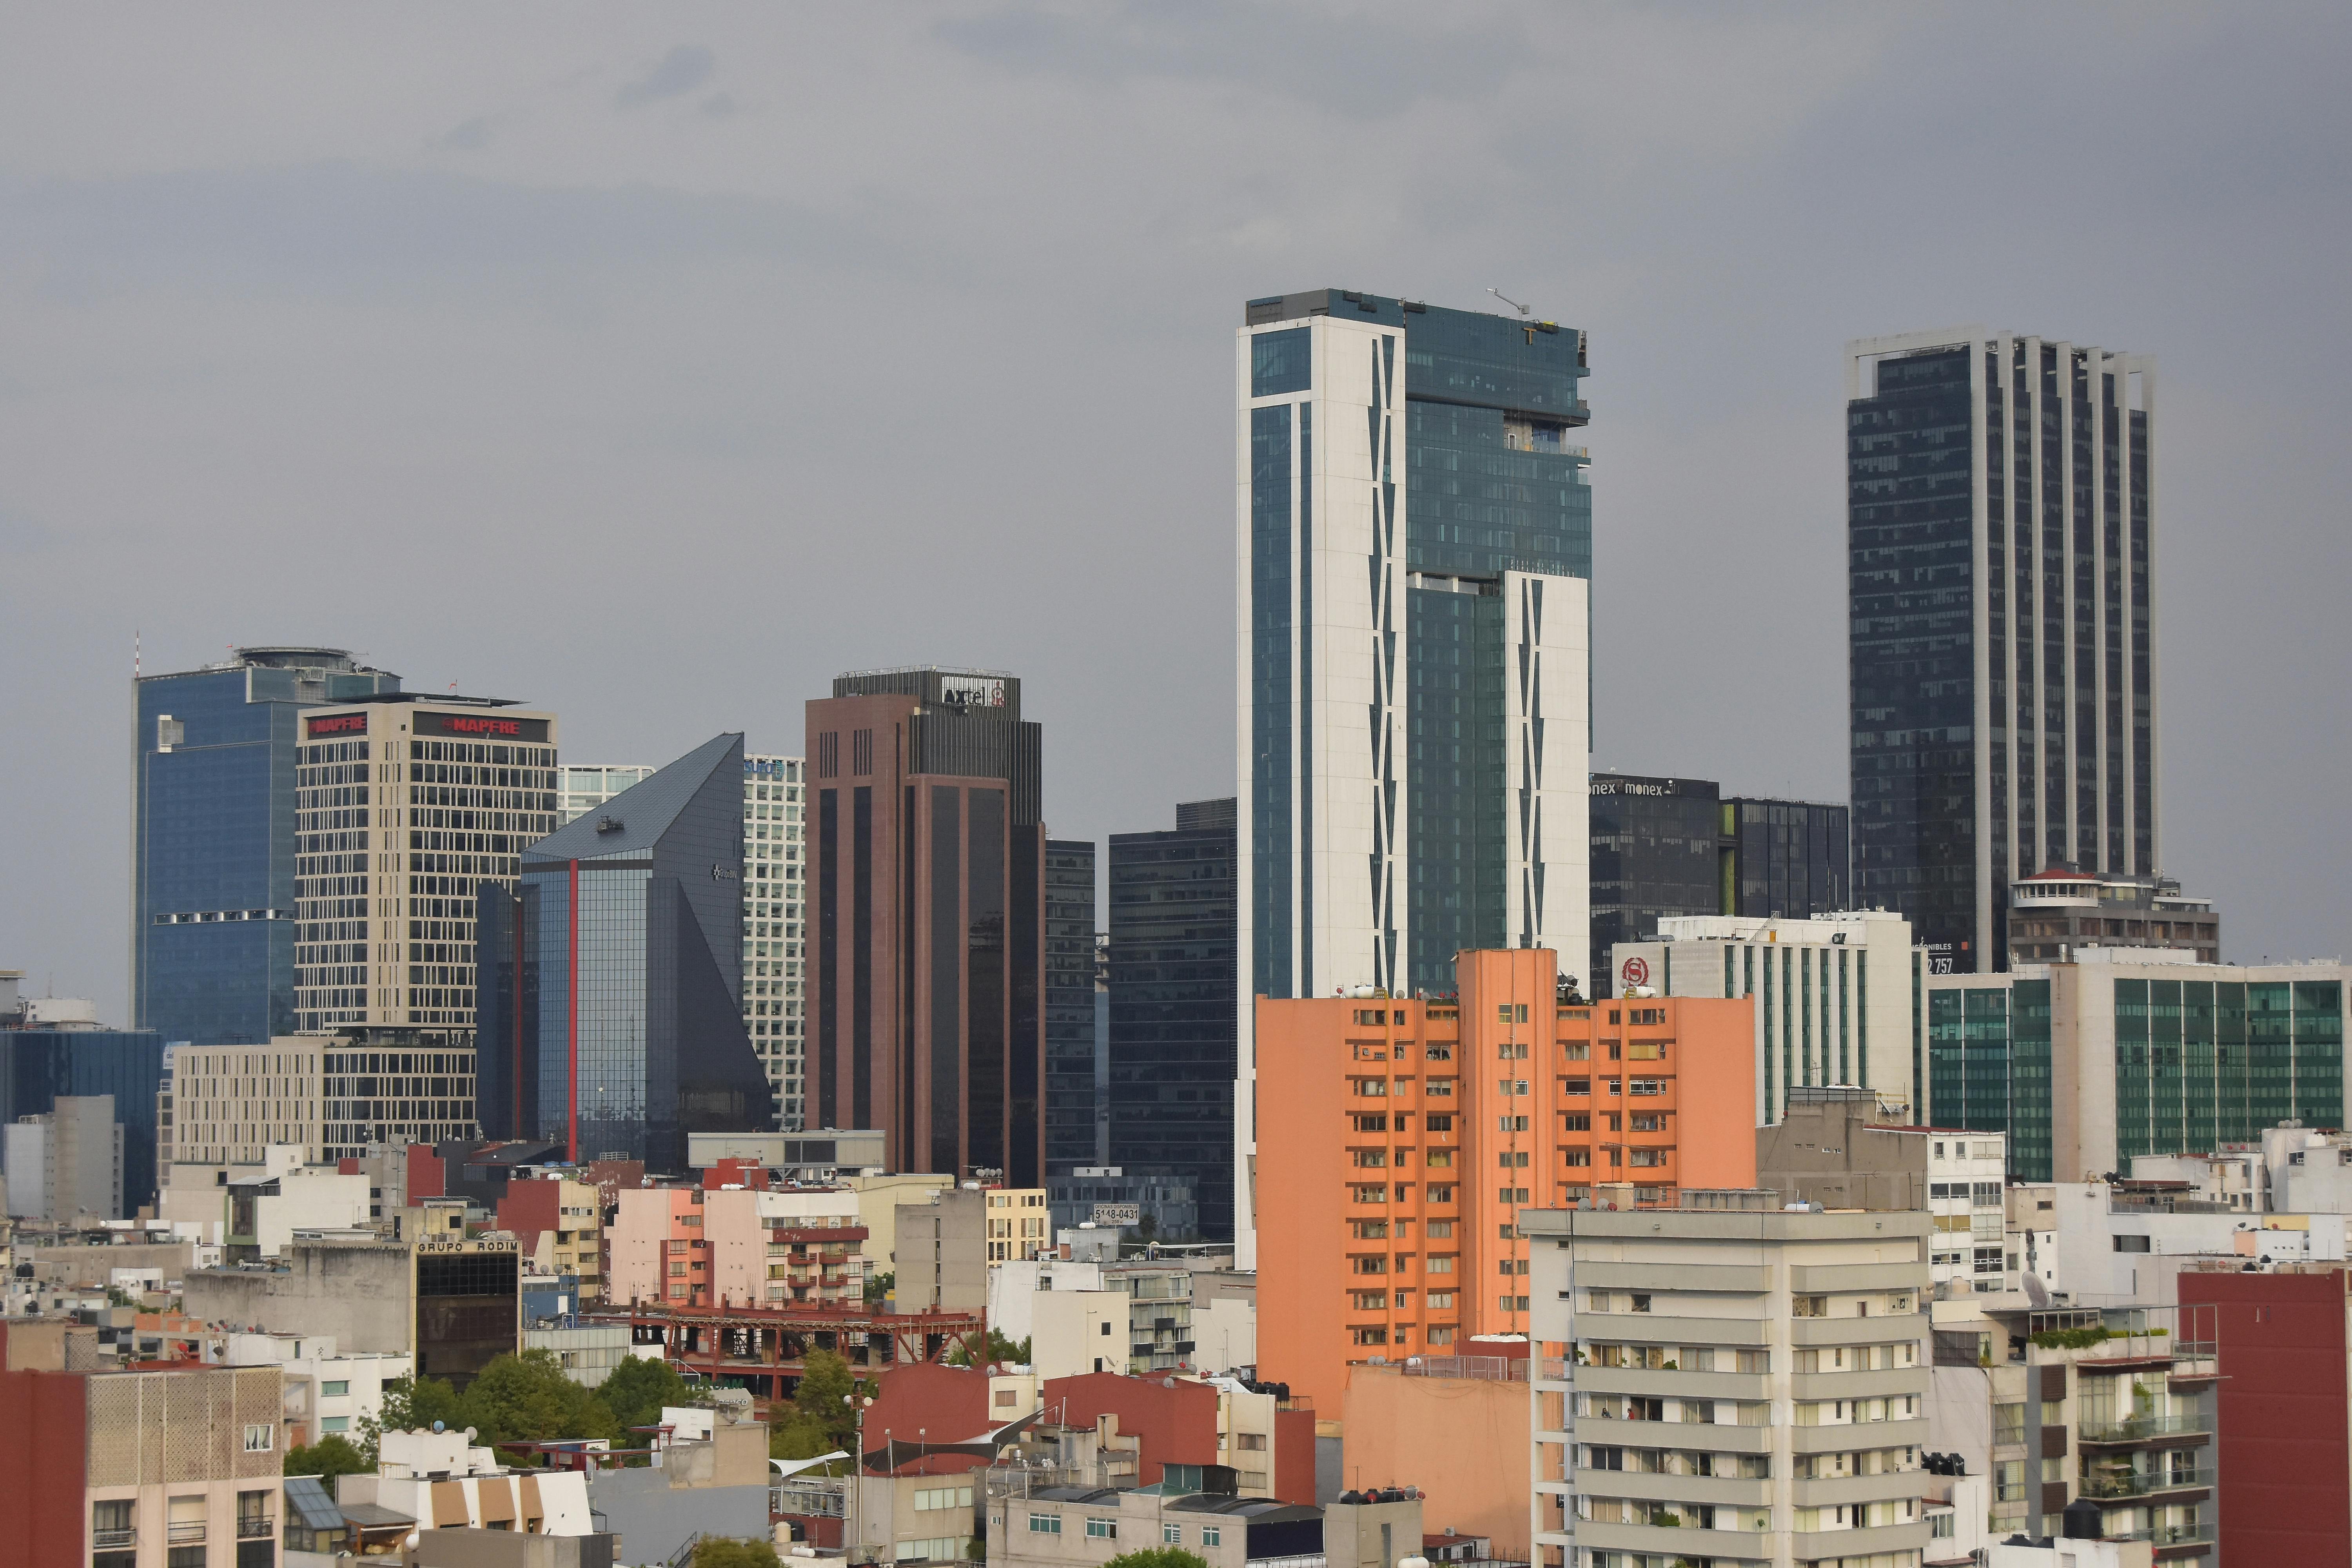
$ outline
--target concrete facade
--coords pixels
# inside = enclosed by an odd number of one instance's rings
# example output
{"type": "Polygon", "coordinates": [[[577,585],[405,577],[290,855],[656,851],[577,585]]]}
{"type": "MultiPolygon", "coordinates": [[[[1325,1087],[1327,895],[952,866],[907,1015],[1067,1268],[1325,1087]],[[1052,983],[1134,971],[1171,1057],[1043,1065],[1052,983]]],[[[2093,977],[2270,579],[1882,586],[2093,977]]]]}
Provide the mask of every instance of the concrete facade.
{"type": "Polygon", "coordinates": [[[1709,1556],[1787,1568],[1824,1561],[1866,1559],[1897,1568],[1917,1563],[1928,1540],[1921,1457],[1929,1381],[1927,1218],[1923,1213],[1843,1214],[1779,1212],[1767,1194],[1685,1194],[1726,1207],[1531,1212],[1519,1222],[1530,1238],[1534,1331],[1534,1543],[1580,1568],[1628,1552],[1709,1556]],[[1693,1448],[1711,1455],[1703,1468],[1685,1458],[1693,1448]]]}

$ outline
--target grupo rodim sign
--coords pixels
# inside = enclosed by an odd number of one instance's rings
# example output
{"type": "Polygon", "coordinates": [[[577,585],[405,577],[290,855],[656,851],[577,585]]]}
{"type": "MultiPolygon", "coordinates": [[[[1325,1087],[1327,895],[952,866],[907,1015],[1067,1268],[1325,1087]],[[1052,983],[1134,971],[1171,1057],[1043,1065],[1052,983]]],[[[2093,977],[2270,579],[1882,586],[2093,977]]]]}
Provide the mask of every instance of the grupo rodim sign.
{"type": "Polygon", "coordinates": [[[413,734],[489,741],[546,742],[549,737],[549,720],[512,717],[491,713],[449,712],[420,710],[415,713],[413,734]]]}
{"type": "Polygon", "coordinates": [[[940,699],[943,703],[962,708],[1001,708],[1005,706],[1005,681],[1000,678],[941,675],[940,679],[940,699]]]}
{"type": "Polygon", "coordinates": [[[306,718],[306,736],[312,739],[337,736],[365,736],[368,727],[368,713],[361,712],[306,718]]]}

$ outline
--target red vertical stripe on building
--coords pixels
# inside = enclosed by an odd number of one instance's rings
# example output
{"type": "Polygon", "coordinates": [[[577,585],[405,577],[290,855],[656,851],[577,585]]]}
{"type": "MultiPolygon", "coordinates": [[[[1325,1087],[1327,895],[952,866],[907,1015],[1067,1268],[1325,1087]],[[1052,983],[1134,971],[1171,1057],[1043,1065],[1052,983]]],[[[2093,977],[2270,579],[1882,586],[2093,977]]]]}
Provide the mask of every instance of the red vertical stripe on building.
{"type": "Polygon", "coordinates": [[[576,1164],[579,1159],[578,1098],[578,1055],[580,864],[576,858],[569,862],[569,897],[567,984],[567,1016],[569,1100],[568,1161],[576,1164]]]}

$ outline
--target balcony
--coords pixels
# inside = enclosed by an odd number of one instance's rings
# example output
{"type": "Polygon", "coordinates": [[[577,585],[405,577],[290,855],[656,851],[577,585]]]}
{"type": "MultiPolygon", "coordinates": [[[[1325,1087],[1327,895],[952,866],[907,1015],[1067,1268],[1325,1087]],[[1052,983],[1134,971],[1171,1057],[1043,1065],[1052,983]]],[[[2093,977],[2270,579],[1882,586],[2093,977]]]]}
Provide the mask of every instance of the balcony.
{"type": "Polygon", "coordinates": [[[167,1541],[172,1545],[200,1544],[205,1541],[206,1521],[202,1520],[188,1521],[174,1521],[168,1525],[167,1541]]]}
{"type": "Polygon", "coordinates": [[[2193,1524],[2158,1527],[2121,1535],[2106,1534],[2102,1539],[2121,1542],[2147,1541],[2152,1543],[2158,1556],[2177,1553],[2186,1555],[2210,1549],[2216,1542],[2216,1525],[2210,1521],[2193,1524]]]}
{"type": "Polygon", "coordinates": [[[1580,1519],[1574,1522],[1573,1532],[1578,1544],[1591,1549],[1654,1553],[1665,1561],[1715,1557],[1742,1560],[1769,1560],[1769,1537],[1762,1533],[1615,1523],[1580,1519]]]}
{"type": "Polygon", "coordinates": [[[2171,1491],[2210,1489],[2213,1484],[2214,1472],[2206,1467],[2176,1467],[2159,1470],[2111,1472],[2084,1476],[2078,1489],[2081,1496],[2095,1500],[2137,1499],[2171,1491]]]}
{"type": "Polygon", "coordinates": [[[241,1516],[237,1522],[236,1536],[241,1541],[274,1538],[277,1532],[274,1521],[267,1516],[241,1516]]]}
{"type": "Polygon", "coordinates": [[[2159,1416],[2136,1416],[2095,1421],[2086,1418],[2078,1424],[2078,1438],[2084,1444],[2108,1445],[2129,1445],[2155,1439],[2175,1439],[2187,1436],[2210,1436],[2203,1418],[2193,1415],[2159,1416]]]}
{"type": "Polygon", "coordinates": [[[100,1551],[114,1549],[136,1549],[138,1531],[134,1528],[97,1529],[92,1531],[93,1549],[100,1551]]]}

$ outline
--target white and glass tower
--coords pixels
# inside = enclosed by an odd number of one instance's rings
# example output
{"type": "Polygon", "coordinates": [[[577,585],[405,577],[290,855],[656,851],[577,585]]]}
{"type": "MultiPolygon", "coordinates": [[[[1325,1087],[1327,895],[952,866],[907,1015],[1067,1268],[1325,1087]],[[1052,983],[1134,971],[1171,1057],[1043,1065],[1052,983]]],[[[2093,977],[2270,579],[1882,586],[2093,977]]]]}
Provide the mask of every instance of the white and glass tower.
{"type": "Polygon", "coordinates": [[[629,764],[567,764],[560,770],[559,823],[567,824],[651,776],[656,770],[654,766],[629,764]]]}
{"type": "Polygon", "coordinates": [[[776,1094],[782,1131],[802,1130],[806,1095],[805,1060],[803,887],[804,848],[803,759],[779,755],[747,755],[744,761],[744,897],[743,1009],[748,1032],[776,1094]]]}
{"type": "Polygon", "coordinates": [[[1250,301],[1237,342],[1238,792],[1242,799],[1235,1226],[1240,1268],[1255,1267],[1253,997],[1311,996],[1366,986],[1395,994],[1450,991],[1457,951],[1504,947],[1554,948],[1562,973],[1583,974],[1588,962],[1589,579],[1591,522],[1586,452],[1566,437],[1587,422],[1584,335],[1554,324],[1328,289],[1250,301]]]}

